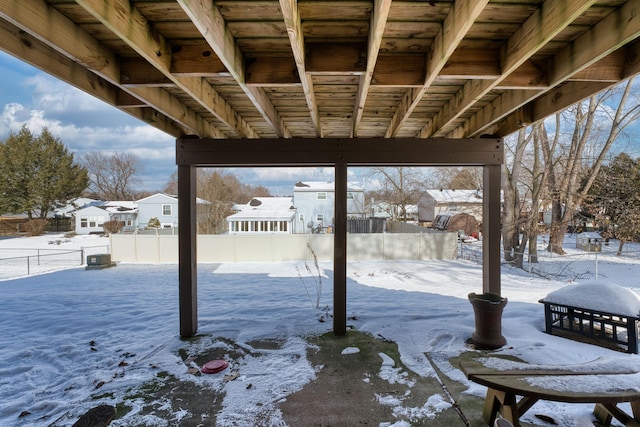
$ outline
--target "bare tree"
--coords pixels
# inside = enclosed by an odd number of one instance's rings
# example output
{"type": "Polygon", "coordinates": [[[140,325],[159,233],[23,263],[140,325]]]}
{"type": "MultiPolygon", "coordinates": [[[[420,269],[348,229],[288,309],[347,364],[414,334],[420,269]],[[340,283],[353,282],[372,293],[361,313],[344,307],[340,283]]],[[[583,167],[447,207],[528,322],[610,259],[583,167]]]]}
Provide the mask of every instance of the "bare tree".
{"type": "Polygon", "coordinates": [[[406,218],[407,205],[417,204],[424,190],[425,175],[419,168],[395,167],[380,167],[371,169],[372,175],[378,175],[381,179],[382,190],[377,194],[379,198],[394,206],[397,206],[397,212],[394,212],[394,218],[406,218]]]}
{"type": "Polygon", "coordinates": [[[483,180],[483,175],[482,168],[478,167],[450,167],[446,168],[437,168],[440,176],[438,187],[443,188],[457,190],[476,190],[482,188],[483,180]]]}
{"type": "Polygon", "coordinates": [[[503,211],[502,222],[502,231],[504,258],[506,262],[513,262],[520,267],[522,266],[522,247],[520,238],[522,209],[519,188],[524,167],[523,161],[527,147],[532,139],[532,133],[527,134],[525,129],[521,129],[518,133],[516,141],[512,149],[507,143],[506,148],[511,153],[511,170],[509,170],[509,165],[505,162],[502,166],[503,211]]]}
{"type": "Polygon", "coordinates": [[[627,105],[632,91],[634,79],[629,79],[620,94],[616,89],[609,90],[599,95],[592,96],[587,103],[579,103],[570,110],[573,128],[570,140],[566,144],[562,139],[561,127],[563,123],[561,112],[556,114],[554,138],[548,138],[546,127],[541,128],[540,138],[536,140],[540,144],[545,164],[547,185],[549,189],[552,212],[548,250],[555,253],[564,254],[562,245],[567,228],[589,191],[611,146],[623,130],[640,115],[640,105],[637,101],[627,105]],[[608,119],[607,125],[596,119],[604,114],[608,119]],[[585,155],[590,151],[593,158],[585,155]],[[617,104],[613,109],[611,104],[617,104]]]}
{"type": "Polygon", "coordinates": [[[203,201],[197,208],[197,219],[199,232],[203,234],[219,234],[226,230],[226,217],[233,213],[233,205],[237,203],[243,204],[248,202],[254,197],[266,197],[270,196],[269,190],[262,186],[255,186],[241,183],[235,174],[226,172],[222,169],[197,169],[197,186],[196,193],[203,201]]]}
{"type": "Polygon", "coordinates": [[[204,199],[204,203],[198,206],[197,213],[198,231],[203,234],[217,234],[223,232],[225,228],[225,218],[232,213],[232,209],[234,202],[234,196],[232,188],[224,182],[224,171],[221,169],[197,169],[197,176],[196,193],[199,198],[204,199]]]}
{"type": "Polygon", "coordinates": [[[98,197],[105,200],[132,200],[134,197],[133,185],[140,182],[136,175],[140,168],[140,163],[138,159],[135,155],[128,153],[114,153],[110,155],[102,152],[89,152],[82,155],[82,163],[89,173],[90,181],[89,189],[98,197]]]}
{"type": "Polygon", "coordinates": [[[165,187],[161,190],[166,194],[176,195],[178,194],[177,171],[174,171],[170,177],[169,176],[169,180],[165,185],[165,187]]]}

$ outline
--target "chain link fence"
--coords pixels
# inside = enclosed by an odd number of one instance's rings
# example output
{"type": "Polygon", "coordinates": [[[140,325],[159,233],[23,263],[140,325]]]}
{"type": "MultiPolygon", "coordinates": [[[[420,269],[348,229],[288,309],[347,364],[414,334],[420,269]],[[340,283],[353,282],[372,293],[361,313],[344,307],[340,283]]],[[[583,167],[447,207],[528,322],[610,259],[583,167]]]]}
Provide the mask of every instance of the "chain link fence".
{"type": "Polygon", "coordinates": [[[78,249],[44,248],[45,249],[25,248],[0,248],[0,280],[4,280],[31,275],[45,273],[84,265],[86,261],[86,256],[102,253],[109,253],[109,245],[99,245],[97,246],[89,246],[78,249]]]}
{"type": "MultiPolygon", "coordinates": [[[[547,243],[543,238],[539,243],[537,249],[537,262],[533,261],[529,253],[523,254],[522,269],[517,268],[515,264],[505,261],[503,252],[501,250],[501,262],[503,266],[512,265],[517,273],[518,271],[552,280],[562,280],[568,283],[592,280],[611,280],[622,286],[638,287],[637,278],[630,274],[623,274],[629,266],[640,262],[640,243],[632,242],[626,243],[622,251],[618,255],[618,242],[614,241],[610,244],[603,244],[600,251],[579,250],[569,236],[565,241],[563,248],[566,253],[561,255],[546,250],[547,243]]],[[[469,244],[458,242],[458,258],[482,265],[482,242],[476,242],[469,244]]],[[[503,273],[509,271],[502,269],[503,273]]]]}

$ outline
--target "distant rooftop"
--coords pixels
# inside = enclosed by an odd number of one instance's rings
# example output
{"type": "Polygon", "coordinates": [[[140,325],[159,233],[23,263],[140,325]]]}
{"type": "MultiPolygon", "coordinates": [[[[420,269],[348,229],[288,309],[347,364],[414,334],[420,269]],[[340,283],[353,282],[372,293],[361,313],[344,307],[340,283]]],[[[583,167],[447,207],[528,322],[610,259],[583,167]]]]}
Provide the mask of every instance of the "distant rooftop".
{"type": "Polygon", "coordinates": [[[291,197],[254,197],[251,201],[246,204],[241,206],[241,211],[227,217],[227,220],[257,219],[272,220],[290,220],[295,214],[295,209],[293,206],[293,201],[291,197]]]}
{"type": "MultiPolygon", "coordinates": [[[[335,181],[298,181],[294,186],[294,191],[334,191],[335,185],[335,181]]],[[[352,183],[348,183],[348,190],[353,191],[364,191],[363,187],[357,184],[352,183]]]]}
{"type": "Polygon", "coordinates": [[[452,202],[457,203],[482,203],[482,192],[477,190],[456,190],[434,189],[430,189],[425,191],[436,201],[442,203],[452,202]]]}

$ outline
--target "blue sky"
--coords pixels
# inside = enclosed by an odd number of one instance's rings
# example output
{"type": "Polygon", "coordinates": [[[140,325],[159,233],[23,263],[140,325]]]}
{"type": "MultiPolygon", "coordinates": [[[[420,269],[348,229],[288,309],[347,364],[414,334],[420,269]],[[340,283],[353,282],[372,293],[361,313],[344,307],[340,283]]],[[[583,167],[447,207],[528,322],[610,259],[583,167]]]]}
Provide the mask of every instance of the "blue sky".
{"type": "MultiPolygon", "coordinates": [[[[76,157],[86,152],[102,151],[108,154],[115,152],[135,154],[141,161],[139,176],[141,182],[135,190],[161,191],[175,170],[175,142],[174,138],[83,92],[5,53],[0,51],[0,130],[0,140],[5,140],[11,132],[17,132],[24,123],[36,134],[46,127],[61,140],[76,157]]],[[[296,181],[333,180],[333,171],[329,168],[245,168],[226,172],[236,174],[243,183],[266,186],[274,195],[291,195],[296,181]]]]}

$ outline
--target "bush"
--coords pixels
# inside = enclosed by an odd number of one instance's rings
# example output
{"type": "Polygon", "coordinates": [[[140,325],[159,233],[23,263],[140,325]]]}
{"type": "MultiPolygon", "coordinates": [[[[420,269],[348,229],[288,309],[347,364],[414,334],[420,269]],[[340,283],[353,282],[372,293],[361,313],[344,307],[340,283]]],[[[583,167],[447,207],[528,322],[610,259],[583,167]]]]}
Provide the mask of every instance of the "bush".
{"type": "Polygon", "coordinates": [[[158,218],[157,217],[153,217],[151,218],[150,218],[147,224],[147,227],[150,228],[160,228],[161,224],[158,218]]]}
{"type": "Polygon", "coordinates": [[[24,228],[29,236],[38,236],[44,234],[44,233],[48,226],[48,221],[45,219],[35,219],[27,221],[24,225],[24,228]]]}
{"type": "Polygon", "coordinates": [[[103,228],[107,234],[116,234],[121,231],[124,226],[124,222],[122,221],[107,221],[103,223],[103,228]]]}

